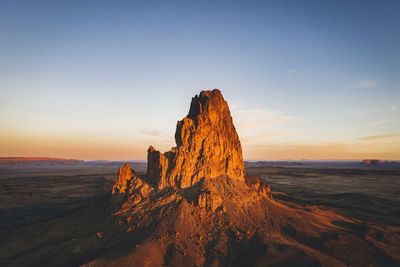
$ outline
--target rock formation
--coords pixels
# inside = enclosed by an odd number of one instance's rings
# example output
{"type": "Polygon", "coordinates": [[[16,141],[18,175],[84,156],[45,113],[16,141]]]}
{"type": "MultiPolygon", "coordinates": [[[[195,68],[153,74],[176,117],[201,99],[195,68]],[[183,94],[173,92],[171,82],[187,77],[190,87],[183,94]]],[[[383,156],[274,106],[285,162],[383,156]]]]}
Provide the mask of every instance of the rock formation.
{"type": "Polygon", "coordinates": [[[85,162],[83,160],[73,159],[54,158],[46,157],[0,157],[0,164],[29,164],[29,163],[34,164],[77,164],[85,162]]]}
{"type": "Polygon", "coordinates": [[[220,176],[225,175],[233,179],[244,180],[244,167],[241,144],[232,120],[229,108],[220,91],[216,89],[212,91],[202,91],[199,96],[196,95],[192,100],[188,115],[182,120],[177,123],[175,138],[177,146],[171,150],[163,154],[155,150],[151,145],[148,151],[148,178],[160,188],[171,186],[178,186],[182,188],[188,187],[197,183],[202,179],[214,178],[220,176]]]}
{"type": "MultiPolygon", "coordinates": [[[[118,178],[114,185],[112,193],[116,195],[128,194],[127,200],[123,207],[140,202],[145,196],[149,196],[152,191],[157,191],[166,188],[174,188],[180,191],[193,186],[198,185],[192,189],[186,190],[185,196],[190,197],[192,204],[213,211],[222,206],[224,200],[220,197],[221,192],[212,192],[205,187],[207,180],[219,178],[225,180],[237,180],[248,186],[263,197],[272,198],[269,186],[263,180],[253,177],[245,180],[244,173],[244,165],[241,145],[238,135],[234,126],[228,105],[218,88],[211,91],[202,91],[199,96],[195,96],[192,100],[187,117],[177,123],[175,137],[177,146],[163,154],[150,146],[148,150],[148,164],[146,181],[137,177],[129,164],[119,169],[118,178]]],[[[113,197],[120,201],[122,197],[113,197]]]]}
{"type": "Polygon", "coordinates": [[[114,185],[112,190],[113,198],[113,202],[119,202],[127,197],[126,203],[131,204],[135,204],[141,201],[144,197],[148,197],[153,190],[153,188],[140,178],[136,176],[135,172],[130,167],[129,163],[126,163],[124,168],[119,168],[118,174],[118,178],[114,185]]]}
{"type": "Polygon", "coordinates": [[[132,169],[131,168],[129,163],[126,163],[124,167],[125,168],[120,167],[118,173],[118,178],[116,182],[114,184],[112,191],[113,194],[118,193],[128,193],[128,190],[127,190],[130,184],[131,178],[135,175],[132,169]]]}
{"type": "Polygon", "coordinates": [[[331,266],[392,264],[396,262],[377,257],[385,250],[391,258],[400,260],[400,236],[393,231],[377,226],[363,224],[359,221],[347,218],[331,210],[312,206],[303,207],[296,204],[274,199],[270,188],[262,178],[245,176],[241,145],[232,120],[229,109],[219,90],[204,91],[193,98],[188,115],[177,124],[175,137],[177,146],[164,154],[149,146],[147,175],[138,177],[128,164],[119,170],[118,178],[112,190],[111,207],[112,215],[107,218],[103,231],[81,242],[82,247],[91,247],[93,239],[97,240],[97,255],[86,266],[270,266],[331,266]],[[374,237],[380,235],[382,242],[374,237]]]}

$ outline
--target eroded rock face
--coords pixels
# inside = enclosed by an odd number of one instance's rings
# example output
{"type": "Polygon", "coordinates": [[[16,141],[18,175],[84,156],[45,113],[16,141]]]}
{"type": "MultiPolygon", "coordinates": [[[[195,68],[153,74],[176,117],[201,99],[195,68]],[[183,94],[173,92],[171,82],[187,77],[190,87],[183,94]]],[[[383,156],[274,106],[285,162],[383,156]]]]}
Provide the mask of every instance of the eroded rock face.
{"type": "Polygon", "coordinates": [[[249,187],[254,189],[257,192],[264,197],[272,198],[272,193],[269,185],[262,179],[258,177],[246,176],[245,179],[246,183],[249,187]]]}
{"type": "Polygon", "coordinates": [[[198,206],[204,209],[209,210],[213,212],[223,204],[223,201],[220,195],[213,192],[203,192],[199,194],[198,197],[197,202],[198,200],[198,206]]]}
{"type": "Polygon", "coordinates": [[[148,150],[148,155],[147,159],[148,165],[147,174],[149,181],[153,183],[153,184],[157,184],[161,181],[165,181],[166,179],[166,174],[168,167],[168,159],[159,151],[155,150],[153,146],[150,146],[148,150]]]}
{"type": "Polygon", "coordinates": [[[177,146],[170,151],[163,154],[151,147],[148,149],[148,174],[149,180],[157,184],[158,188],[162,188],[170,186],[178,186],[185,188],[197,183],[202,179],[213,178],[224,175],[233,179],[244,180],[244,167],[241,144],[234,126],[228,105],[219,90],[215,89],[212,91],[202,91],[199,96],[196,95],[192,100],[190,110],[187,117],[177,123],[175,138],[177,146]]]}
{"type": "Polygon", "coordinates": [[[138,177],[136,175],[129,164],[130,163],[126,163],[124,168],[119,167],[118,178],[113,187],[112,192],[113,195],[124,194],[131,195],[127,200],[136,203],[141,201],[143,197],[148,197],[154,189],[147,183],[138,177]]]}
{"type": "Polygon", "coordinates": [[[113,194],[118,193],[127,193],[127,189],[130,183],[131,178],[134,176],[134,173],[129,163],[126,163],[124,167],[125,168],[120,167],[118,173],[118,178],[117,180],[114,184],[112,191],[113,194]]]}

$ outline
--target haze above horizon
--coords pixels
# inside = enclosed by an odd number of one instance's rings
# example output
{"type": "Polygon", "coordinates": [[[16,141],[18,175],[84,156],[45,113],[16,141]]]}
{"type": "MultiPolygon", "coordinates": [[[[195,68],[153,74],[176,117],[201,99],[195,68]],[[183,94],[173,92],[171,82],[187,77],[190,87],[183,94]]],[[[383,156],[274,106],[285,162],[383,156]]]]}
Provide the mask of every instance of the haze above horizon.
{"type": "Polygon", "coordinates": [[[176,121],[187,115],[191,98],[202,90],[219,88],[228,102],[243,148],[245,160],[356,159],[375,158],[400,161],[400,2],[396,1],[172,1],[6,1],[0,2],[0,157],[17,156],[42,156],[68,158],[117,160],[122,159],[145,159],[148,146],[153,145],[165,152],[175,145],[174,136],[176,121]]]}

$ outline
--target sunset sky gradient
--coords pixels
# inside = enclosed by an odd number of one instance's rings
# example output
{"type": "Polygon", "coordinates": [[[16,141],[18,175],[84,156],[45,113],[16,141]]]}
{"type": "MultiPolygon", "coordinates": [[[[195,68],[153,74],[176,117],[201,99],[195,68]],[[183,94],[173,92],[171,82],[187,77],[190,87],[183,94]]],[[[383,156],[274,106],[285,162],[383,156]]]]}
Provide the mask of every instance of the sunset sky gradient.
{"type": "Polygon", "coordinates": [[[243,146],[245,159],[254,160],[311,159],[354,159],[375,158],[400,161],[400,1],[104,1],[23,1],[5,0],[0,2],[0,156],[47,156],[85,159],[144,160],[150,143],[164,152],[174,145],[175,122],[187,115],[191,98],[204,89],[219,88],[228,102],[243,146]]]}

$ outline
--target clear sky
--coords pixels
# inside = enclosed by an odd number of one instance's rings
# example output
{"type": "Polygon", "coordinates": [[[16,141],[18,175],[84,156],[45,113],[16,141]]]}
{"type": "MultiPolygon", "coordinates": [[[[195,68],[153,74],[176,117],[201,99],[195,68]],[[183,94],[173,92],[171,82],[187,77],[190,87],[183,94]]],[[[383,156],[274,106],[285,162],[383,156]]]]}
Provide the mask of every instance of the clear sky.
{"type": "Polygon", "coordinates": [[[87,159],[145,159],[147,148],[151,144],[163,152],[175,145],[173,137],[177,120],[187,115],[191,98],[203,89],[219,88],[230,105],[234,121],[243,145],[245,159],[275,160],[284,159],[355,159],[374,158],[400,160],[400,1],[338,1],[332,0],[292,1],[63,1],[1,0],[0,5],[0,156],[48,156],[87,159]]]}

